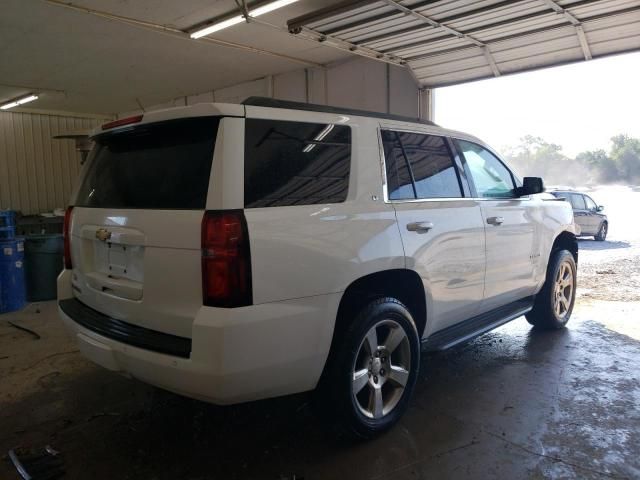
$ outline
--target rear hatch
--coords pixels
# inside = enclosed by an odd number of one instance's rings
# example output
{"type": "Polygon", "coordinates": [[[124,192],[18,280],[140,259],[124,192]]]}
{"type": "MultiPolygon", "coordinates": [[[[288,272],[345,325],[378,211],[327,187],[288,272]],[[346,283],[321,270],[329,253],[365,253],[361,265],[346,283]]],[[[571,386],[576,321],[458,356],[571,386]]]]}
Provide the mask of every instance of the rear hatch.
{"type": "Polygon", "coordinates": [[[219,117],[197,117],[131,126],[105,132],[93,138],[96,143],[85,167],[72,212],[71,232],[72,284],[75,297],[86,305],[108,316],[149,329],[184,337],[191,337],[191,324],[202,303],[201,270],[201,224],[206,203],[215,144],[219,121],[219,117]]]}

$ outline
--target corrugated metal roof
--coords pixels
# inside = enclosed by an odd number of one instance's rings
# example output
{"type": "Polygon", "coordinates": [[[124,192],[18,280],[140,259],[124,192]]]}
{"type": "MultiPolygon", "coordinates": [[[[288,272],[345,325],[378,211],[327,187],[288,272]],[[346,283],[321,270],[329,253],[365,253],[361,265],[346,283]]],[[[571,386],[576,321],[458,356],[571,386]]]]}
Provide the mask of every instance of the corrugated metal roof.
{"type": "Polygon", "coordinates": [[[346,3],[289,21],[290,31],[319,40],[327,45],[334,43],[382,61],[408,66],[422,86],[435,87],[577,61],[640,49],[640,0],[520,0],[512,1],[490,0],[469,1],[459,0],[361,0],[346,3]]]}

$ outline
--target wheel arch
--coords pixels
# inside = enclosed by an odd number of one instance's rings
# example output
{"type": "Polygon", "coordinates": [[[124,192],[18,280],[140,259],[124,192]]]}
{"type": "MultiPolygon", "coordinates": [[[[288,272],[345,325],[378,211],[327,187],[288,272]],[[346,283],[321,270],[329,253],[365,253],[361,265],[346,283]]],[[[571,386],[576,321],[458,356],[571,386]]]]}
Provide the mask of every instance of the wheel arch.
{"type": "Polygon", "coordinates": [[[349,320],[353,318],[361,308],[376,298],[385,297],[392,297],[402,302],[408,309],[412,315],[420,338],[423,334],[426,324],[426,294],[423,283],[420,277],[415,271],[408,269],[389,269],[366,275],[355,280],[349,285],[343,294],[339,305],[334,332],[334,337],[349,325],[349,320]]]}
{"type": "Polygon", "coordinates": [[[351,324],[354,318],[362,308],[375,299],[385,297],[394,297],[405,305],[413,317],[418,333],[418,338],[422,338],[426,325],[427,313],[426,294],[422,280],[415,271],[408,269],[388,269],[365,275],[352,281],[345,290],[340,300],[336,316],[332,339],[323,370],[319,380],[319,386],[326,377],[327,367],[339,346],[340,339],[351,324]]]}
{"type": "Polygon", "coordinates": [[[572,254],[577,265],[578,261],[578,243],[576,235],[574,233],[567,231],[562,231],[555,239],[551,248],[550,257],[554,252],[565,249],[572,253],[572,254]]]}

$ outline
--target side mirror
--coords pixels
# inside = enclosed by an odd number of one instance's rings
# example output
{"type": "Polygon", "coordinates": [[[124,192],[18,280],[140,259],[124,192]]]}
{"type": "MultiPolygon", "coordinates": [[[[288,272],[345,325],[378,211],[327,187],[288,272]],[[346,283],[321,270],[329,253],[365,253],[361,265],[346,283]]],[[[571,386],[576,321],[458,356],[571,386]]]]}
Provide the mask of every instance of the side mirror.
{"type": "Polygon", "coordinates": [[[599,212],[603,211],[604,210],[604,206],[602,205],[600,205],[596,207],[596,211],[599,212]]]}
{"type": "Polygon", "coordinates": [[[544,192],[544,184],[542,178],[538,177],[524,177],[522,187],[516,187],[516,194],[520,197],[544,192]]]}

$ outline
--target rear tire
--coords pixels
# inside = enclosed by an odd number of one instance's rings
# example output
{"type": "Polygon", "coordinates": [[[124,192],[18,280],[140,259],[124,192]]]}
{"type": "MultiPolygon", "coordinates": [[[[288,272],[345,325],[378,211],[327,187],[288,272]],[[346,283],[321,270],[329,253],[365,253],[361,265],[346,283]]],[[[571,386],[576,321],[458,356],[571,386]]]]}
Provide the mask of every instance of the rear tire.
{"type": "Polygon", "coordinates": [[[340,430],[354,438],[367,439],[387,430],[395,424],[406,410],[416,382],[420,360],[420,347],[418,333],[413,319],[407,308],[395,298],[381,298],[371,302],[363,308],[347,329],[333,340],[339,342],[328,361],[326,369],[316,392],[315,405],[319,412],[340,430]]]}
{"type": "Polygon", "coordinates": [[[607,236],[608,230],[608,224],[607,222],[603,222],[600,227],[597,234],[593,238],[597,241],[605,241],[607,236]]]}
{"type": "Polygon", "coordinates": [[[546,280],[541,290],[536,296],[533,309],[525,315],[528,322],[535,327],[542,329],[557,329],[565,327],[571,315],[574,306],[577,282],[577,271],[574,256],[567,250],[552,251],[547,269],[546,280]]]}

